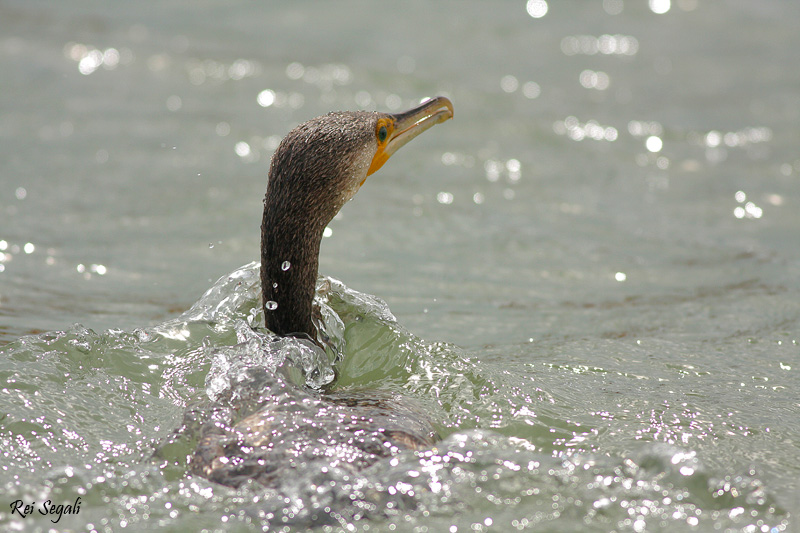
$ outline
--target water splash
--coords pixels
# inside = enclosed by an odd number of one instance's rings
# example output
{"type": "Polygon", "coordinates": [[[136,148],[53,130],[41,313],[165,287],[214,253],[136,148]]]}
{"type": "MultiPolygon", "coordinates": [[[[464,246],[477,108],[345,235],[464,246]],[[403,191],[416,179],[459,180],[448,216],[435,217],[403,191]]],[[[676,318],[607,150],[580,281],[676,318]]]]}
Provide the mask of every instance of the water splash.
{"type": "MultiPolygon", "coordinates": [[[[692,449],[639,440],[611,454],[593,449],[592,441],[604,428],[573,422],[573,398],[556,396],[527,374],[471,357],[454,346],[417,339],[398,324],[385,302],[324,277],[318,281],[319,326],[327,347],[324,351],[310,341],[278,337],[263,329],[263,310],[259,304],[258,263],[251,263],[218,280],[186,313],[155,326],[99,334],[81,326],[22,338],[0,349],[0,372],[6,383],[0,391],[0,444],[5,452],[3,491],[8,497],[67,502],[82,496],[81,515],[65,517],[59,527],[76,530],[105,519],[109,529],[147,528],[157,521],[164,528],[217,527],[222,516],[230,527],[304,528],[323,525],[345,529],[385,528],[447,530],[454,516],[483,530],[489,527],[560,529],[637,531],[690,529],[789,530],[788,513],[766,489],[757,471],[722,474],[692,449]],[[292,421],[313,424],[319,416],[320,386],[333,398],[364,394],[397,402],[398,407],[427,415],[445,439],[426,449],[402,452],[360,471],[331,461],[346,448],[331,448],[332,456],[300,457],[293,471],[270,490],[249,483],[235,490],[187,474],[187,459],[196,447],[191,429],[207,422],[229,428],[268,402],[288,406],[292,421]],[[186,427],[172,433],[183,414],[186,427]],[[331,389],[334,367],[339,376],[331,389]]],[[[22,522],[0,509],[0,520],[16,527],[53,527],[43,522],[22,522]]]]}

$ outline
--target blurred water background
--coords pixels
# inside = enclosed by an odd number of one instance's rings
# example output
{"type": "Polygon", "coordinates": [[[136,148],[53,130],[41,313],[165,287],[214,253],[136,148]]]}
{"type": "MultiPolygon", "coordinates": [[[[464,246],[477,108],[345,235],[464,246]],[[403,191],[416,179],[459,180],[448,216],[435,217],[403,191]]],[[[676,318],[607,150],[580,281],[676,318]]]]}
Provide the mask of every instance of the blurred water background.
{"type": "Polygon", "coordinates": [[[800,509],[800,187],[800,4],[781,0],[635,0],[364,3],[165,1],[157,2],[0,0],[0,487],[0,523],[10,530],[141,531],[336,528],[363,531],[793,531],[800,509]],[[355,480],[335,480],[326,493],[308,477],[271,492],[249,487],[236,491],[185,475],[186,443],[152,455],[180,423],[187,404],[204,397],[216,347],[235,345],[257,297],[252,261],[258,259],[260,217],[270,154],[292,126],[333,109],[402,110],[434,95],[446,95],[455,103],[455,119],[435,128],[391,158],[331,224],[322,245],[320,273],[338,279],[329,303],[342,322],[346,351],[340,387],[368,385],[408,394],[431,410],[445,440],[434,449],[371,468],[355,480]],[[80,512],[52,525],[50,517],[9,513],[12,501],[70,503],[82,497],[80,512]],[[381,504],[350,508],[366,494],[382,494],[381,504]]]}

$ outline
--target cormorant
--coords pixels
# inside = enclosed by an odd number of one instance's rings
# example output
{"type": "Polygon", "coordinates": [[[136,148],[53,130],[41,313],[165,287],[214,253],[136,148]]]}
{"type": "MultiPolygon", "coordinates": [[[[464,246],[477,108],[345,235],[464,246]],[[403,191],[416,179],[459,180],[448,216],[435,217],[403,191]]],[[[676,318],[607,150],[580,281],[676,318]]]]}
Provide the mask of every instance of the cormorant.
{"type": "MultiPolygon", "coordinates": [[[[420,133],[453,117],[453,104],[445,97],[436,97],[406,112],[395,114],[375,112],[334,112],[308,121],[292,130],[279,145],[271,160],[261,231],[261,284],[266,328],[278,335],[304,337],[322,345],[312,314],[320,245],[325,227],[372,173],[378,170],[394,152],[420,133]]],[[[287,474],[285,468],[322,459],[332,467],[355,471],[404,449],[419,449],[432,445],[438,438],[428,418],[402,396],[385,393],[322,393],[310,390],[302,391],[302,398],[287,393],[288,384],[263,377],[261,398],[269,398],[237,422],[214,420],[205,423],[200,431],[200,443],[190,459],[190,472],[226,485],[237,486],[249,479],[271,487],[287,474]]]]}

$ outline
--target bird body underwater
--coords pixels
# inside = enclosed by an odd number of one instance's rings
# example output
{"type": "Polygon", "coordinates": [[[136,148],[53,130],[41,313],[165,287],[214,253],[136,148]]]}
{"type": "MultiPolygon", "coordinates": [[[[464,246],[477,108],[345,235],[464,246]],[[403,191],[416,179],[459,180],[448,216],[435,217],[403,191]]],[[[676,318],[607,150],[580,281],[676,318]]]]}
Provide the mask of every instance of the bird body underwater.
{"type": "MultiPolygon", "coordinates": [[[[308,339],[320,346],[325,344],[315,323],[313,302],[317,278],[320,246],[324,229],[343,206],[354,196],[369,176],[379,169],[398,149],[424,131],[453,117],[453,105],[446,97],[433,98],[406,112],[394,114],[362,111],[330,113],[297,126],[282,140],[271,160],[261,228],[261,286],[265,325],[274,334],[308,339]]],[[[288,464],[338,457],[337,463],[355,471],[402,450],[430,447],[438,438],[428,417],[400,395],[375,391],[348,394],[304,390],[303,409],[296,408],[296,402],[281,402],[287,385],[265,379],[262,396],[275,398],[236,422],[207,421],[200,429],[200,442],[190,459],[189,472],[225,485],[238,486],[250,479],[269,487],[279,480],[288,464]],[[309,424],[309,412],[314,422],[309,424]]]]}

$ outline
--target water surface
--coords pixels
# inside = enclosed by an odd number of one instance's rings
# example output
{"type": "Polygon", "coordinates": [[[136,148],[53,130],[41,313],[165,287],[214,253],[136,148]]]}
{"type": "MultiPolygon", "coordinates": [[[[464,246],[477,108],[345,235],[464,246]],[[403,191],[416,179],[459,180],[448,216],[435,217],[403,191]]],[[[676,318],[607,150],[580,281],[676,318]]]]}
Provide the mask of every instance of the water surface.
{"type": "Polygon", "coordinates": [[[2,451],[0,521],[12,529],[54,528],[47,517],[11,515],[11,502],[82,502],[80,511],[54,526],[72,530],[301,529],[311,523],[358,530],[791,531],[800,505],[799,292],[800,71],[797,66],[799,6],[781,1],[711,3],[695,0],[563,2],[419,2],[400,8],[358,3],[159,2],[158,9],[137,3],[69,0],[58,2],[4,1],[0,18],[0,374],[0,447],[2,451]],[[336,478],[316,501],[310,473],[273,491],[228,489],[185,474],[190,438],[164,447],[190,404],[207,398],[215,361],[257,324],[254,261],[269,157],[282,136],[300,122],[334,109],[401,110],[438,93],[453,99],[457,115],[399,152],[333,220],[322,246],[321,273],[339,280],[329,305],[343,328],[339,388],[372,387],[406,395],[430,410],[444,439],[436,448],[379,464],[351,479],[336,478]]]}

